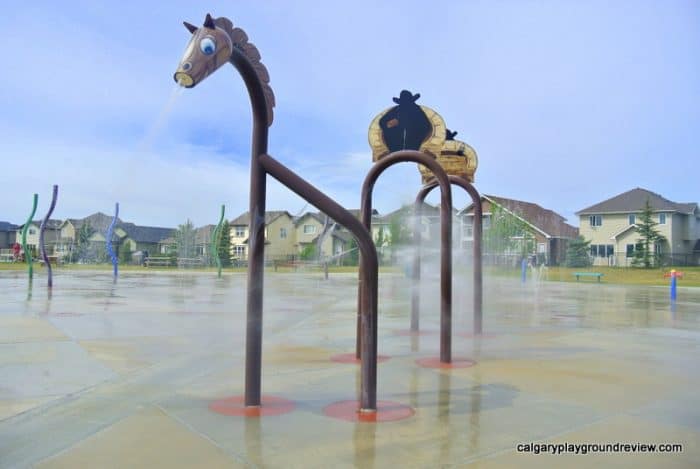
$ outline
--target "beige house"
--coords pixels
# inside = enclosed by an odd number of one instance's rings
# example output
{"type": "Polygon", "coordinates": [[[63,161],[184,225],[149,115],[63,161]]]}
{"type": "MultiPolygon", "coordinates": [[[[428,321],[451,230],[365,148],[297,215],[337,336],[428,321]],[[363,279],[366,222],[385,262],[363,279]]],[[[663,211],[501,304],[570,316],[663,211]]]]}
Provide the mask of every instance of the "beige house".
{"type": "MultiPolygon", "coordinates": [[[[57,244],[59,243],[61,220],[49,219],[47,223],[44,234],[44,241],[48,255],[54,254],[57,248],[57,244]]],[[[40,227],[43,220],[34,220],[29,223],[26,238],[26,243],[29,249],[31,249],[35,256],[39,254],[39,247],[40,227]]],[[[16,228],[16,232],[15,236],[18,243],[22,244],[22,235],[25,225],[23,224],[16,228]]]]}
{"type": "Polygon", "coordinates": [[[646,189],[636,188],[576,212],[580,219],[580,234],[587,240],[591,241],[590,249],[595,265],[610,265],[629,266],[640,241],[640,236],[636,230],[642,210],[648,200],[653,210],[653,220],[657,223],[656,230],[668,240],[653,247],[655,252],[665,258],[665,262],[678,265],[698,264],[700,260],[700,211],[697,203],[676,203],[646,189]]]}
{"type": "MultiPolygon", "coordinates": [[[[295,232],[296,228],[291,214],[286,211],[267,211],[265,215],[265,259],[270,261],[288,258],[296,254],[295,239],[295,232]]],[[[230,222],[231,256],[234,261],[246,261],[248,257],[248,246],[250,217],[249,212],[245,212],[230,222]]]]}

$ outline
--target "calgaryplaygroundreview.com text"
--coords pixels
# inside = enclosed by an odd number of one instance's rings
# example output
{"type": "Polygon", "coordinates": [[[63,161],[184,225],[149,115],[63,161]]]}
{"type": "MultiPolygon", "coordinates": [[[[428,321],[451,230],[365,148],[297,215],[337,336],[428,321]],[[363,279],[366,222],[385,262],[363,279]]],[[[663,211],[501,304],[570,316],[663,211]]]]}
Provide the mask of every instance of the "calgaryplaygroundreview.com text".
{"type": "Polygon", "coordinates": [[[640,443],[618,442],[616,443],[560,443],[556,444],[548,443],[522,443],[517,445],[516,449],[518,453],[545,454],[551,454],[555,455],[564,454],[568,454],[585,455],[591,453],[616,453],[620,454],[629,453],[683,453],[683,445],[676,443],[640,443]]]}

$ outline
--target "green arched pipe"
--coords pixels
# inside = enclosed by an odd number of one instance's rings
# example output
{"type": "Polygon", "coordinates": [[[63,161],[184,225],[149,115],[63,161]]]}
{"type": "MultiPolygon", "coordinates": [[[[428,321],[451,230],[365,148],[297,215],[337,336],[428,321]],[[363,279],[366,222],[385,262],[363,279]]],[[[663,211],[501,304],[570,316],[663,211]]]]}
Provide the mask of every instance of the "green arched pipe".
{"type": "Polygon", "coordinates": [[[31,213],[28,218],[24,226],[22,233],[22,247],[24,251],[26,261],[28,265],[28,272],[30,282],[33,278],[33,269],[32,258],[31,253],[27,246],[26,239],[27,233],[29,226],[33,220],[37,208],[38,200],[38,194],[35,193],[33,196],[33,207],[31,213]]]}
{"type": "Polygon", "coordinates": [[[222,272],[222,264],[219,255],[219,251],[221,235],[221,229],[223,224],[225,211],[225,205],[222,205],[220,219],[212,234],[211,240],[211,244],[210,249],[213,254],[215,261],[217,265],[218,272],[218,276],[220,279],[222,272]]]}

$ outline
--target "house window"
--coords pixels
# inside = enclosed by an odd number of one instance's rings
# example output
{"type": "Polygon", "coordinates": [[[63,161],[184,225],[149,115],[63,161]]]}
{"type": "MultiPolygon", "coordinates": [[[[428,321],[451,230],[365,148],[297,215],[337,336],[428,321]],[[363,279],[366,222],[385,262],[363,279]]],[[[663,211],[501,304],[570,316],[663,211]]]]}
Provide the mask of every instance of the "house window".
{"type": "Polygon", "coordinates": [[[604,258],[613,255],[614,251],[614,245],[605,245],[601,244],[599,245],[591,245],[590,250],[591,256],[604,258]]]}
{"type": "Polygon", "coordinates": [[[286,239],[287,237],[287,232],[286,228],[282,227],[280,229],[280,238],[282,239],[286,239]]]}
{"type": "Polygon", "coordinates": [[[660,213],[659,216],[659,224],[666,224],[666,214],[664,213],[660,213]]]}
{"type": "Polygon", "coordinates": [[[235,237],[244,237],[245,235],[245,226],[236,226],[235,229],[235,237]]]}
{"type": "Polygon", "coordinates": [[[628,217],[629,223],[629,225],[634,225],[636,221],[636,218],[634,214],[630,214],[628,217]]]}
{"type": "Polygon", "coordinates": [[[316,231],[316,226],[314,225],[304,225],[303,228],[303,233],[306,234],[314,234],[316,231]]]}
{"type": "Polygon", "coordinates": [[[600,215],[590,215],[589,218],[590,226],[594,227],[597,226],[602,226],[602,216],[600,215]]]}
{"type": "Polygon", "coordinates": [[[246,245],[236,245],[233,250],[234,252],[234,256],[237,257],[243,257],[245,254],[246,245]]]}
{"type": "Polygon", "coordinates": [[[31,227],[28,231],[28,232],[30,235],[34,235],[36,232],[36,230],[32,228],[31,227]]]}
{"type": "Polygon", "coordinates": [[[469,239],[473,238],[473,230],[472,226],[468,226],[466,229],[466,237],[469,239]]]}
{"type": "Polygon", "coordinates": [[[485,230],[490,228],[490,220],[491,222],[490,216],[484,216],[482,219],[482,228],[485,230]]]}
{"type": "Polygon", "coordinates": [[[629,258],[634,257],[634,245],[632,244],[627,244],[626,247],[626,257],[629,258]]]}

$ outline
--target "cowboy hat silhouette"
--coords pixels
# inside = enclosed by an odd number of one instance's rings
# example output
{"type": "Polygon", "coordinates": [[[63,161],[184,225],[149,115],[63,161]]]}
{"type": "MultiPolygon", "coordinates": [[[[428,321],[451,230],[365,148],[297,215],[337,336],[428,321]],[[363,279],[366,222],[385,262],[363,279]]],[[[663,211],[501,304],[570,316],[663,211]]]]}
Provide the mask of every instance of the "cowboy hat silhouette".
{"type": "Polygon", "coordinates": [[[420,93],[413,95],[410,91],[406,90],[402,90],[399,98],[394,97],[392,98],[395,103],[400,105],[403,104],[412,104],[420,98],[420,93]]]}

